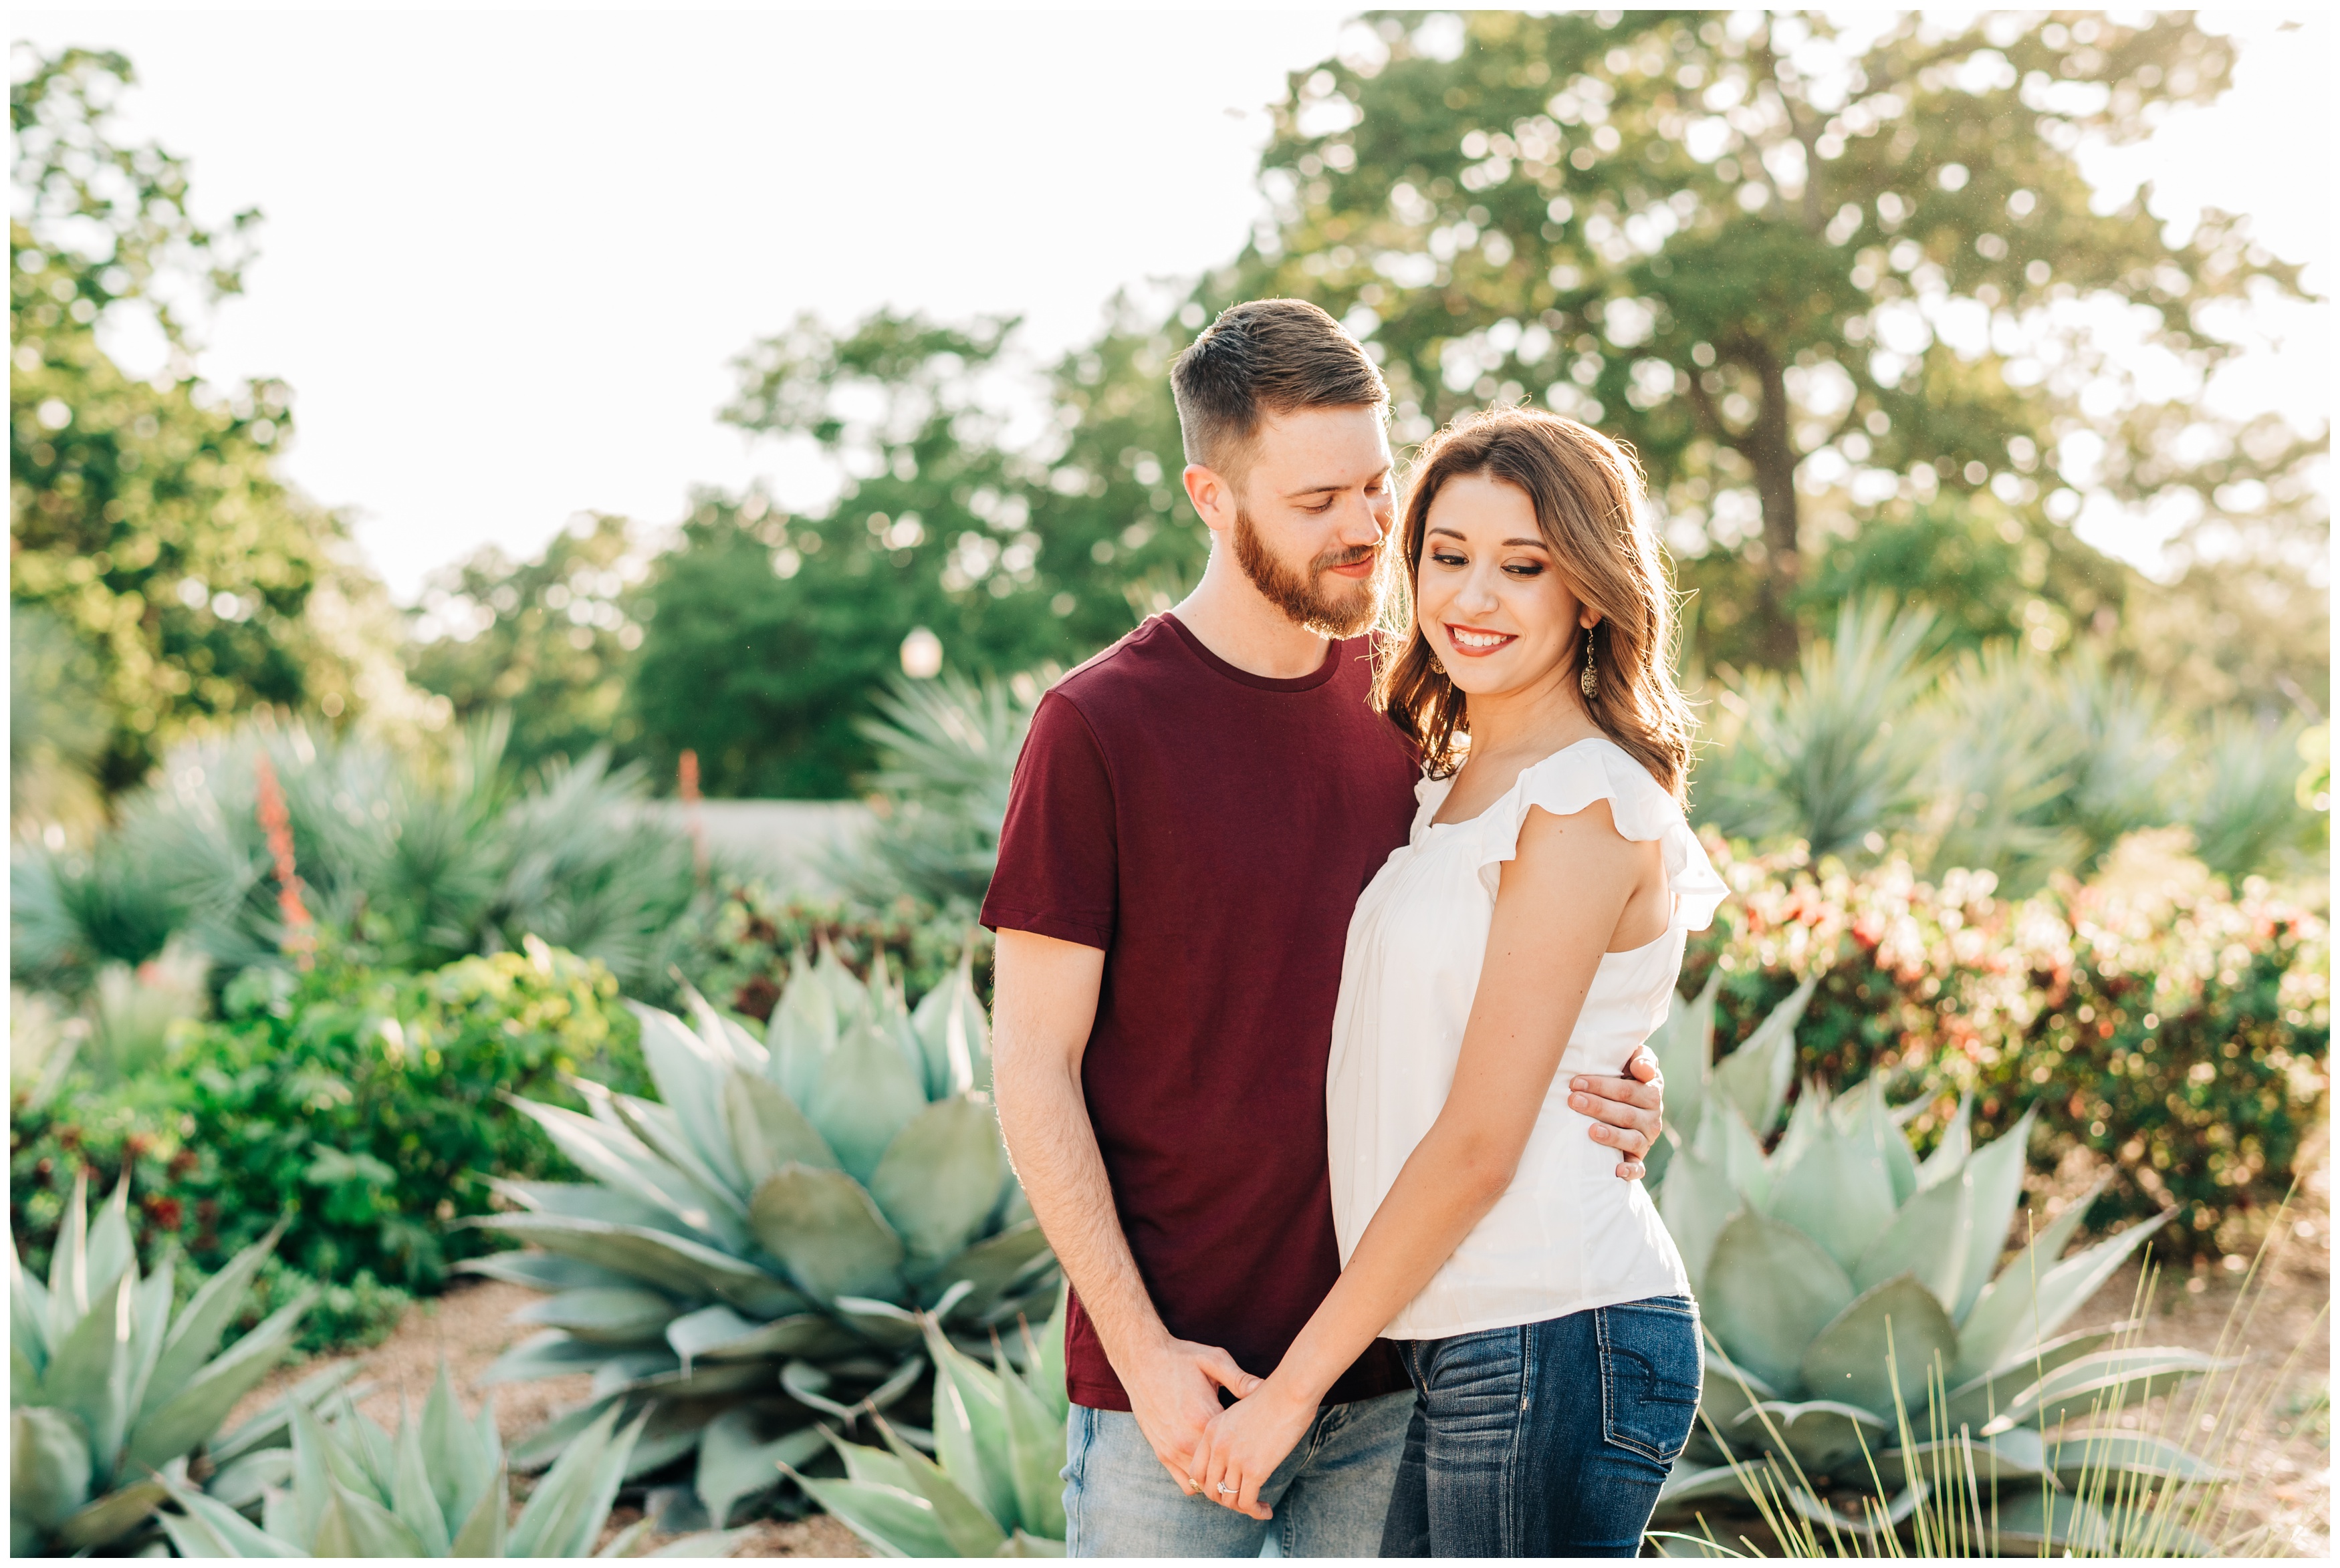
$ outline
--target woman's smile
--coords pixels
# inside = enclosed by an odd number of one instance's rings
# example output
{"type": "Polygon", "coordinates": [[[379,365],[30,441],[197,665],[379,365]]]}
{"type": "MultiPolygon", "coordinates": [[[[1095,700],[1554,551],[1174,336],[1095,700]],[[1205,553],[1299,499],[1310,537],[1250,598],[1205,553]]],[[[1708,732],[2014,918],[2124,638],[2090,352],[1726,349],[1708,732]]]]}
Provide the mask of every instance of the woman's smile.
{"type": "Polygon", "coordinates": [[[1518,640],[1517,634],[1505,633],[1453,623],[1444,623],[1444,629],[1453,650],[1465,656],[1475,657],[1485,656],[1518,640]]]}

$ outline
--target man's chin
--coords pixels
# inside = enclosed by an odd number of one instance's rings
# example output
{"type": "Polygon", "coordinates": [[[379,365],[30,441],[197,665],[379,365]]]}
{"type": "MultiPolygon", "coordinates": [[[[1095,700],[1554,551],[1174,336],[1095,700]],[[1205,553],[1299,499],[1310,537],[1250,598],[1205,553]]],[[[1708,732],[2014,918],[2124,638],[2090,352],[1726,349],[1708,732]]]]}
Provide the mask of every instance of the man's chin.
{"type": "Polygon", "coordinates": [[[1305,628],[1319,635],[1342,640],[1357,636],[1374,624],[1379,607],[1370,587],[1360,587],[1349,596],[1320,596],[1306,615],[1293,617],[1305,628]]]}

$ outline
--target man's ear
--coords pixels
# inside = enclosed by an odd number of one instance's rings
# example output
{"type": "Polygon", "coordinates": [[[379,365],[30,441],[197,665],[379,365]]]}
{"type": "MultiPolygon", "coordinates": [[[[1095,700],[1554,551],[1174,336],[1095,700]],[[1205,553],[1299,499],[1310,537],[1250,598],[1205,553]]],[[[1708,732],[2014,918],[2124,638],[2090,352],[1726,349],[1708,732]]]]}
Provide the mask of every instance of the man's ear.
{"type": "Polygon", "coordinates": [[[1188,497],[1204,523],[1215,533],[1226,533],[1234,528],[1239,509],[1239,499],[1233,486],[1216,471],[1201,464],[1188,464],[1181,476],[1188,497]]]}

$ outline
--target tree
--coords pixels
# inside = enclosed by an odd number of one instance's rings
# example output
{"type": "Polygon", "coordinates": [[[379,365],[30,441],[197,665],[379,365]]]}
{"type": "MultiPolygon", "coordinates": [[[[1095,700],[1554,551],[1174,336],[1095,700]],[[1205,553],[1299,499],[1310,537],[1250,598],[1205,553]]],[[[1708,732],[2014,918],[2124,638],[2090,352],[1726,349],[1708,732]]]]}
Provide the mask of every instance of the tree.
{"type": "Polygon", "coordinates": [[[388,611],[378,587],[346,561],[342,522],[291,491],[273,474],[274,457],[291,433],[290,391],[264,380],[228,392],[195,379],[189,315],[239,291],[254,212],[212,231],[192,218],[184,164],[155,145],[122,145],[109,125],[113,103],[134,78],[124,56],[71,49],[51,57],[20,45],[10,93],[18,212],[10,224],[12,601],[45,609],[94,655],[107,732],[93,760],[99,783],[115,792],[141,779],[173,737],[197,724],[267,705],[315,706],[331,719],[400,699],[403,685],[388,653],[388,611]],[[170,349],[169,366],[150,381],[128,376],[99,346],[98,327],[116,314],[145,312],[170,349]]]}
{"type": "Polygon", "coordinates": [[[1014,321],[990,318],[954,326],[881,311],[841,335],[808,318],[742,356],[740,392],[725,419],[759,436],[810,439],[845,478],[840,498],[816,516],[787,517],[761,495],[703,494],[643,593],[646,637],[628,697],[646,754],[668,777],[681,749],[696,750],[709,793],[818,796],[848,794],[876,759],[858,725],[874,693],[902,670],[905,638],[923,628],[955,668],[998,675],[1079,661],[1182,594],[1205,551],[1200,524],[1178,516],[1176,433],[1166,394],[1169,337],[1125,331],[1058,366],[1048,384],[1062,421],[1033,441],[1010,441],[1006,394],[1014,321]]]}
{"type": "Polygon", "coordinates": [[[407,667],[415,685],[448,698],[454,717],[468,724],[501,710],[511,715],[503,762],[514,769],[534,769],[556,758],[580,760],[600,745],[627,756],[640,733],[640,717],[624,705],[625,685],[645,633],[634,616],[649,556],[628,519],[606,513],[581,516],[530,560],[516,564],[492,546],[433,576],[412,618],[407,667]]]}
{"type": "Polygon", "coordinates": [[[2252,242],[2242,220],[2213,212],[2182,245],[2169,242],[2140,195],[2112,213],[2095,212],[2072,151],[2085,135],[2135,141],[2174,104],[2208,102],[2226,88],[2232,52],[2182,15],[2121,24],[2092,13],[1942,23],[1905,12],[1843,25],[1820,15],[1616,12],[1376,14],[1340,57],[1294,75],[1261,173],[1274,211],[1235,265],[1205,282],[1200,302],[1282,292],[1322,302],[1376,345],[1411,435],[1470,406],[1535,396],[1631,439],[1650,468],[1681,554],[1733,557],[1701,618],[1709,633],[1738,627],[1748,656],[1777,666],[1791,659],[1809,559],[1869,514],[1911,518],[1940,500],[1997,497],[2001,515],[2067,563],[2075,619],[2120,603],[2123,578],[2059,528],[2079,504],[2061,477],[2085,436],[2107,454],[2095,479],[2127,502],[2191,489],[2214,503],[2312,510],[2314,496],[2281,493],[2324,438],[2222,429],[2185,398],[2156,401],[2090,337],[2080,304],[2097,301],[2147,314],[2154,347],[2198,379],[2236,349],[2206,322],[2205,307],[2266,288],[2298,294],[2298,271],[2252,242]]]}

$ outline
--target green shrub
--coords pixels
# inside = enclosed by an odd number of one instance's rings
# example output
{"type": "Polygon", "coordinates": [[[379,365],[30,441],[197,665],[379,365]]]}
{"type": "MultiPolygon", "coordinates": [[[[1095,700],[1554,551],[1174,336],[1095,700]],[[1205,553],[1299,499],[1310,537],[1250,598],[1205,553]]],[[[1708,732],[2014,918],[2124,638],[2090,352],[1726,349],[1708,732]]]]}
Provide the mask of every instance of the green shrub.
{"type": "Polygon", "coordinates": [[[729,882],[723,884],[710,917],[693,944],[703,954],[692,977],[711,1001],[759,1023],[767,1021],[788,980],[792,960],[829,945],[858,979],[866,980],[878,953],[914,1004],[949,978],[970,941],[975,944],[974,981],[987,1008],[989,1002],[991,936],[973,922],[941,914],[905,896],[875,912],[845,903],[776,894],[759,883],[729,882]]]}
{"type": "Polygon", "coordinates": [[[558,1163],[545,1135],[501,1098],[519,1094],[577,1104],[563,1078],[573,1071],[627,1085],[644,1084],[636,1028],[607,969],[530,941],[525,952],[468,958],[428,974],[370,971],[328,952],[313,971],[252,970],[228,985],[224,1019],[180,1031],[163,1071],[103,1090],[66,1090],[41,1110],[20,1109],[11,1129],[11,1222],[21,1251],[41,1267],[76,1173],[109,1185],[126,1166],[133,1173],[143,1246],[175,1237],[198,1266],[209,1267],[291,1212],[292,1224],[277,1251],[284,1269],[331,1287],[312,1340],[369,1336],[393,1322],[404,1292],[435,1290],[454,1261],[487,1245],[477,1232],[449,1228],[449,1221],[491,1210],[491,1177],[530,1178],[558,1163]]]}
{"type": "Polygon", "coordinates": [[[1693,941],[1682,983],[1696,989],[1719,967],[1722,1046],[1742,1039],[1806,976],[1820,978],[1799,1035],[1798,1073],[1847,1085],[1882,1072],[1896,1100],[1932,1090],[1941,1098],[1912,1131],[1931,1138],[1964,1090],[1975,1093],[1975,1136],[1994,1137],[2036,1109],[2042,1132],[2030,1147],[2033,1167],[2047,1171],[2084,1149],[2118,1172],[2088,1217],[2095,1228],[2177,1208],[2157,1249],[2176,1255],[2241,1248],[2290,1185],[2302,1141],[2322,1118],[2329,1057],[2328,931],[2323,922],[2252,879],[2236,897],[2157,834],[2129,839],[2089,884],[2057,877],[2043,893],[2019,902],[1998,899],[1989,873],[1950,873],[1937,884],[1919,881],[1899,859],[1856,874],[1831,859],[1809,867],[1799,854],[1748,859],[1716,845],[1716,862],[1736,891],[1711,930],[1693,941]]]}

